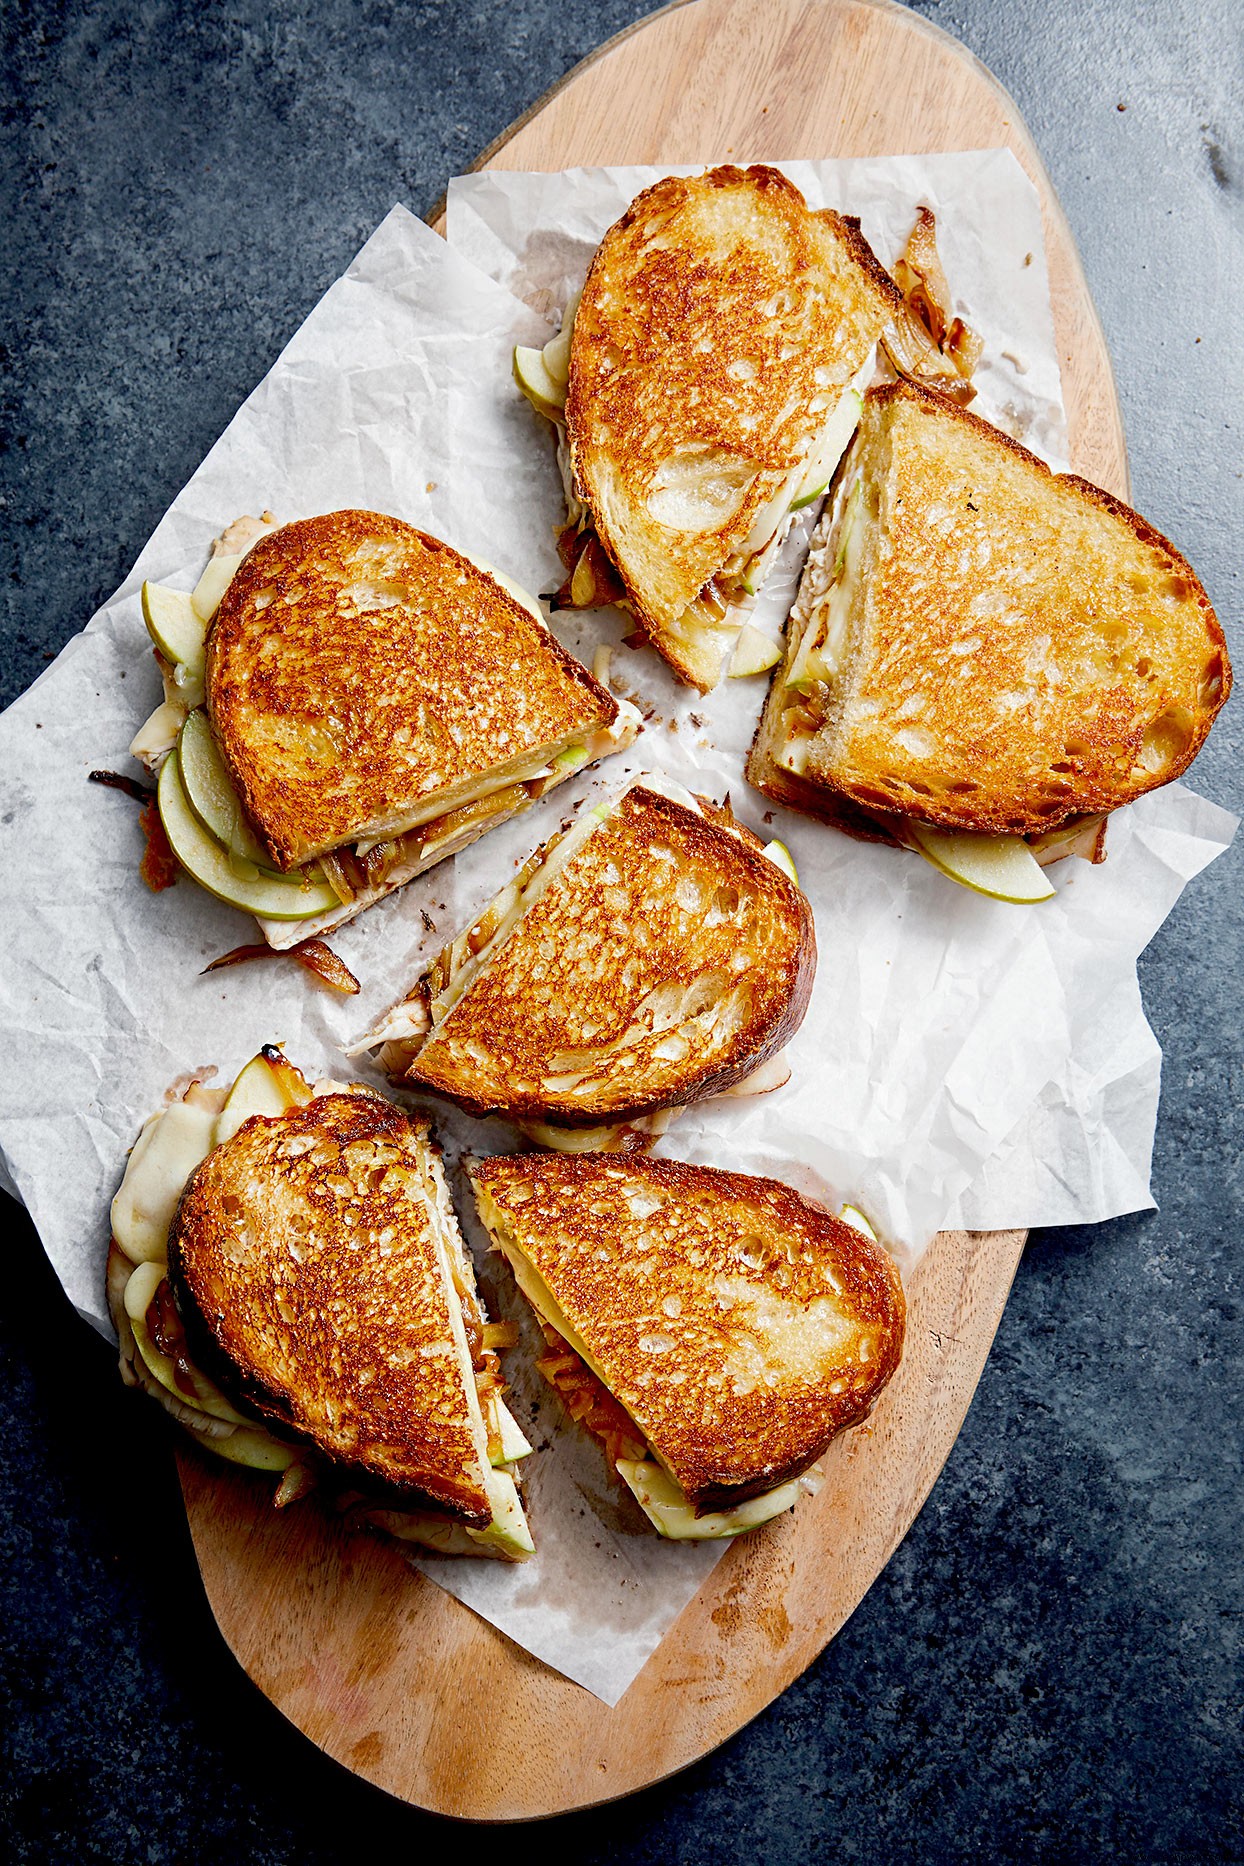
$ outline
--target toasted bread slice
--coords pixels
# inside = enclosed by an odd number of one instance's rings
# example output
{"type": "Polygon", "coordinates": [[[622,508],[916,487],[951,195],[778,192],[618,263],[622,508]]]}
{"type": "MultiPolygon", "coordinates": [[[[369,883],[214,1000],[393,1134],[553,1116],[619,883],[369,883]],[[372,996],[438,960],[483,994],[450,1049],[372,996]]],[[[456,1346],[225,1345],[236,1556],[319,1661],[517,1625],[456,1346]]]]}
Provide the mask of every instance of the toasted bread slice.
{"type": "Polygon", "coordinates": [[[851,219],[809,210],[800,191],[773,168],[724,166],[690,179],[668,177],[643,192],[605,236],[593,260],[574,319],[565,417],[572,473],[637,619],[678,675],[704,690],[715,684],[734,629],[722,627],[731,593],[708,588],[720,574],[742,572],[780,528],[826,430],[890,320],[901,313],[901,297],[851,219]]]}
{"type": "Polygon", "coordinates": [[[239,567],[223,596],[208,638],[206,694],[213,734],[250,824],[277,868],[291,870],[346,844],[389,841],[499,789],[546,778],[550,761],[613,725],[618,704],[509,590],[459,552],[393,517],[348,509],[284,526],[260,540],[239,567]]]}
{"type": "Polygon", "coordinates": [[[444,950],[410,998],[387,1022],[381,1060],[395,1083],[432,1088],[477,1115],[499,1112],[515,1119],[578,1128],[629,1121],[727,1090],[771,1058],[797,1030],[808,1004],[815,967],[814,919],[805,896],[731,817],[684,794],[682,802],[641,780],[545,844],[474,925],[444,950]]]}
{"type": "Polygon", "coordinates": [[[781,1489],[809,1468],[837,1434],[867,1416],[900,1360],[906,1308],[897,1271],[882,1247],[777,1181],[659,1159],[528,1154],[473,1162],[470,1171],[480,1216],[543,1321],[579,1356],[622,1408],[696,1516],[725,1512],[781,1489]]]}
{"type": "Polygon", "coordinates": [[[252,1116],[191,1173],[169,1233],[168,1275],[193,1358],[236,1403],[313,1449],[342,1480],[413,1507],[428,1506],[477,1529],[492,1522],[486,1438],[473,1380],[460,1294],[463,1256],[428,1123],[410,1119],[379,1096],[326,1094],[274,1117],[252,1116]]]}
{"type": "Polygon", "coordinates": [[[874,828],[902,840],[906,818],[948,831],[1038,836],[1083,813],[1108,812],[1179,776],[1193,760],[1230,689],[1231,674],[1222,630],[1196,574],[1175,547],[1114,497],[1074,476],[1054,474],[1026,449],[937,392],[904,381],[870,391],[834,504],[813,547],[788,632],[786,663],[776,677],[748,767],[749,780],[778,800],[827,814],[868,812],[874,828]]]}

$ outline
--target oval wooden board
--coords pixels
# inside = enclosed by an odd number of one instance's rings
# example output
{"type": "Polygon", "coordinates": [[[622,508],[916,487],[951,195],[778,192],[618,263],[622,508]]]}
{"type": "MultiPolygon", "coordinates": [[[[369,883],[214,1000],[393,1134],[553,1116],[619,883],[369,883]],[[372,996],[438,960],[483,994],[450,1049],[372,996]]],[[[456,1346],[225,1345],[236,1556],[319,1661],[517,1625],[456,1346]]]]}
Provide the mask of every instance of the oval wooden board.
{"type": "MultiPolygon", "coordinates": [[[[446,1815],[514,1821],[600,1803],[657,1781],[705,1754],[760,1711],[814,1659],[850,1615],[914,1520],[956,1438],[997,1327],[1025,1238],[1018,1232],[940,1235],[911,1280],[908,1349],[871,1423],[835,1445],[823,1489],[786,1518],[733,1545],[613,1710],[535,1660],[406,1565],[390,1545],[347,1534],[310,1504],[276,1515],[265,1483],[178,1452],[188,1515],[207,1593],[224,1636],[252,1679],[297,1727],[332,1757],[398,1797],[446,1815]]],[[[984,68],[949,37],[887,0],[691,0],[642,21],[582,64],[481,158],[480,166],[546,170],[579,165],[821,157],[1010,146],[1039,189],[1073,463],[1078,472],[1127,497],[1126,456],[1108,354],[1065,219],[1015,106],[984,68]]]]}

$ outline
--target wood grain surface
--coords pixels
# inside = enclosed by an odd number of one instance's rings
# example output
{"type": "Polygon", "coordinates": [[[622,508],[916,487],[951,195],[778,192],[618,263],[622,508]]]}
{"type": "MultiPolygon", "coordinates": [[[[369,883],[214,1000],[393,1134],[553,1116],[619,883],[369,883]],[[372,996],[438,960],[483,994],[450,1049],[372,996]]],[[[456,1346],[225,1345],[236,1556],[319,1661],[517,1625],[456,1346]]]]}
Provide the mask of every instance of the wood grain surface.
{"type": "MultiPolygon", "coordinates": [[[[991,1345],[1024,1242],[1023,1232],[940,1235],[911,1280],[906,1357],[871,1421],[832,1448],[823,1488],[791,1514],[732,1546],[615,1709],[557,1675],[408,1568],[394,1547],[344,1531],[311,1501],[278,1515],[268,1507],[270,1484],[179,1450],[182,1485],[204,1584],[223,1635],[252,1679],[311,1740],[341,1763],[402,1799],[449,1815],[519,1821],[616,1798],[687,1766],[756,1715],[812,1661],[852,1612],[912,1523],[954,1442],[991,1345]]],[[[480,159],[478,166],[547,170],[577,165],[826,157],[1010,146],[1039,189],[1074,470],[1127,497],[1126,454],[1108,354],[1066,221],[1017,109],[985,69],[948,36],[886,0],[688,0],[646,20],[587,59],[480,159]]]]}

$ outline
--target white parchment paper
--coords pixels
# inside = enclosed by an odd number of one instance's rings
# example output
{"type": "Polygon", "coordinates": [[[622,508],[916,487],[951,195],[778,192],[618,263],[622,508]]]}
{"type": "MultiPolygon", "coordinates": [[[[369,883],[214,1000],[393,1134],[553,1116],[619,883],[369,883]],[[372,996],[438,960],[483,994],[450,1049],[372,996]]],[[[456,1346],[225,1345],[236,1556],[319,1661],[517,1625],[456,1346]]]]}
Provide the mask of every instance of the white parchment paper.
{"type": "MultiPolygon", "coordinates": [[[[332,942],[365,987],[353,1000],[334,996],[283,960],[201,977],[206,961],[255,936],[252,922],[185,881],[156,897],[140,882],[138,811],[126,798],[86,783],[90,768],[126,769],[128,740],[160,695],[137,600],[142,578],[192,585],[221,524],[267,506],[284,519],[357,503],[396,513],[488,558],[537,591],[561,580],[551,537],[561,498],[547,433],[512,388],[510,347],[547,334],[535,312],[397,207],[309,318],[171,508],[119,591],[0,722],[0,853],[8,872],[7,962],[0,972],[0,1160],[5,1182],[27,1205],[71,1300],[101,1330],[108,1203],[141,1122],[185,1069],[212,1064],[226,1082],[263,1042],[281,1042],[308,1075],[369,1073],[341,1056],[574,804],[642,768],[665,769],[698,790],[731,795],[745,821],[766,830],[766,813],[741,780],[741,764],[763,697],[763,681],[730,682],[705,701],[678,688],[654,654],[614,648],[614,681],[649,714],[640,743],[341,930],[332,942]]],[[[1234,819],[1175,786],[1115,819],[1106,867],[1062,864],[1058,899],[1030,912],[985,902],[943,881],[915,857],[855,844],[808,821],[771,813],[815,905],[821,961],[812,1007],[792,1050],[792,1082],[765,1100],[698,1110],[671,1129],[666,1154],[772,1172],[819,1196],[861,1204],[908,1263],[949,1216],[983,1227],[1099,1218],[1147,1203],[1157,1059],[1135,988],[1134,961],[1184,884],[1229,841],[1234,819]]],[[[598,1451],[567,1425],[531,1367],[535,1346],[525,1316],[526,1348],[507,1357],[515,1411],[539,1448],[527,1478],[539,1554],[528,1566],[428,1560],[422,1567],[526,1648],[611,1703],[619,1697],[722,1550],[662,1544],[605,1476],[598,1451]]],[[[436,1112],[468,1234],[479,1243],[456,1164],[461,1153],[514,1145],[501,1123],[476,1124],[440,1106],[436,1112]]],[[[573,618],[558,631],[585,658],[625,626],[610,614],[573,618]]],[[[519,1312],[512,1290],[485,1262],[482,1270],[497,1312],[519,1312]]],[[[955,287],[972,303],[978,280],[967,265],[955,287]]],[[[1039,397],[1031,418],[1058,425],[1039,397]]],[[[999,199],[1003,221],[1023,204],[999,199]]]]}

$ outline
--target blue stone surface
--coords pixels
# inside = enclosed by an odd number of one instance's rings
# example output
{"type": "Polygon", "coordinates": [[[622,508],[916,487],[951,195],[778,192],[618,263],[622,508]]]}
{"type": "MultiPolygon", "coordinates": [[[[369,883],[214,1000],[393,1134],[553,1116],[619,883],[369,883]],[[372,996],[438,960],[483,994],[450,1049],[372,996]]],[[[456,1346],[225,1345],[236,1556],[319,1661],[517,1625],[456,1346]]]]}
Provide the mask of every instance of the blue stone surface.
{"type": "MultiPolygon", "coordinates": [[[[1240,857],[1234,851],[1192,885],[1140,965],[1146,1004],[1167,1056],[1154,1177],[1159,1213],[1033,1236],[964,1430],[925,1511],[844,1632],[804,1677],[738,1737],[682,1776],[606,1811],[564,1818],[551,1838],[584,1862],[1222,1860],[1244,1858],[1241,1794],[1240,857]]],[[[14,698],[121,579],[165,508],[297,325],[396,199],[425,212],[473,156],[592,47],[645,12],[634,0],[347,4],[344,0],[11,4],[0,15],[4,227],[0,698],[14,698]]],[[[203,1601],[162,1421],[120,1390],[111,1352],[74,1319],[24,1217],[6,1204],[0,1515],[0,1857],[17,1861],[328,1866],[344,1858],[403,1859],[439,1844],[477,1856],[498,1840],[403,1808],[321,1757],[256,1693],[224,1647],[203,1601]]],[[[1238,0],[928,0],[917,10],[962,40],[1009,88],[1039,145],[1076,235],[1113,355],[1131,452],[1135,502],[1197,565],[1238,653],[1244,500],[1244,16],[1238,0]]],[[[1241,808],[1239,704],[1218,725],[1194,773],[1198,790],[1241,808]]]]}

